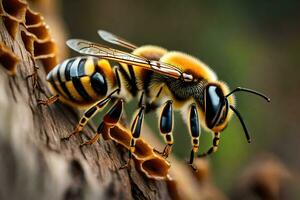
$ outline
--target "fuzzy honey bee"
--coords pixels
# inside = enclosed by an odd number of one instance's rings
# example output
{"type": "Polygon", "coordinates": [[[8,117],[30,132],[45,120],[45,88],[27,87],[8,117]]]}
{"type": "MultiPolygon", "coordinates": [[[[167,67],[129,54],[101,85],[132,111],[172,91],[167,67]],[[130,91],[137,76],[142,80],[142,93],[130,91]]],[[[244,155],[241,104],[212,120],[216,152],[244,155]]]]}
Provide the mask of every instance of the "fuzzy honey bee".
{"type": "Polygon", "coordinates": [[[98,33],[102,39],[108,42],[129,49],[131,53],[114,49],[100,44],[78,39],[69,39],[66,44],[72,49],[87,56],[68,59],[54,68],[47,76],[47,80],[54,96],[47,100],[40,102],[46,104],[52,103],[58,99],[65,103],[75,107],[88,107],[75,129],[67,138],[79,133],[93,116],[104,108],[113,98],[117,100],[104,117],[102,122],[99,126],[95,135],[92,139],[84,143],[84,145],[93,143],[98,140],[103,128],[103,123],[107,123],[112,126],[117,124],[122,114],[124,103],[135,97],[139,98],[138,107],[131,124],[132,138],[130,143],[129,160],[124,166],[128,164],[135,149],[136,140],[140,137],[144,116],[148,112],[158,110],[159,129],[166,142],[166,146],[161,154],[167,157],[171,151],[173,143],[174,111],[180,111],[189,131],[192,145],[189,163],[193,167],[194,157],[202,157],[217,151],[220,139],[220,134],[227,126],[233,114],[236,114],[242,126],[248,142],[250,142],[250,136],[243,120],[236,107],[233,94],[237,92],[246,92],[260,96],[270,102],[269,98],[262,94],[253,90],[239,87],[231,91],[225,83],[219,80],[213,70],[196,58],[184,53],[174,51],[170,51],[158,46],[146,45],[139,47],[118,36],[108,32],[100,30],[98,33]],[[212,145],[206,153],[198,155],[199,139],[201,132],[201,127],[213,133],[213,140],[212,145]]]}

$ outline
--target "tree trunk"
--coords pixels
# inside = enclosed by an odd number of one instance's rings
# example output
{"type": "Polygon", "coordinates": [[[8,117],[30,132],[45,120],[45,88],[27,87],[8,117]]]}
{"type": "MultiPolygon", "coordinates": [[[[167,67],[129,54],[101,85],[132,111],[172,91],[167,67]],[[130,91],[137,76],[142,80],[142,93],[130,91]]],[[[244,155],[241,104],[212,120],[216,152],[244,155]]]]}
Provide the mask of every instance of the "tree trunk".
{"type": "MultiPolygon", "coordinates": [[[[80,117],[74,110],[59,103],[48,106],[41,106],[37,105],[37,99],[45,99],[48,94],[45,80],[46,74],[41,61],[33,59],[33,54],[27,51],[25,42],[21,30],[24,29],[24,24],[18,22],[14,39],[9,31],[9,25],[4,24],[5,17],[1,10],[0,31],[1,40],[19,59],[15,76],[11,76],[7,72],[5,60],[10,59],[8,55],[4,55],[0,65],[0,158],[0,199],[169,199],[166,181],[157,181],[147,178],[132,165],[130,169],[119,170],[120,166],[126,162],[127,152],[124,148],[111,141],[105,141],[101,139],[98,143],[87,147],[80,148],[79,144],[83,141],[81,137],[89,138],[96,132],[94,126],[88,125],[84,130],[84,134],[72,138],[68,141],[61,141],[62,137],[67,135],[74,129],[80,117]],[[37,76],[38,87],[34,88],[32,77],[27,80],[27,76],[33,73],[38,65],[37,76]]],[[[12,21],[8,23],[15,25],[12,21]]]]}

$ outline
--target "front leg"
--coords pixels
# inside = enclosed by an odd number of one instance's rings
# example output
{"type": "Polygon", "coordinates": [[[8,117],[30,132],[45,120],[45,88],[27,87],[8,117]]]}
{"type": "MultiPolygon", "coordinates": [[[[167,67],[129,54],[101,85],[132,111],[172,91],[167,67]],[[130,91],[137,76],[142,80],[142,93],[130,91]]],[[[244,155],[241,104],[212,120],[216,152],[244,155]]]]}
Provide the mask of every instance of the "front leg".
{"type": "Polygon", "coordinates": [[[54,103],[59,99],[59,95],[57,94],[55,95],[54,95],[50,97],[49,98],[44,100],[45,99],[38,99],[37,102],[39,105],[44,105],[48,106],[54,103]]]}
{"type": "Polygon", "coordinates": [[[130,141],[130,144],[129,157],[127,161],[124,165],[119,168],[122,169],[123,169],[128,167],[132,158],[132,154],[134,153],[135,149],[136,141],[140,136],[142,126],[144,118],[145,108],[146,108],[143,102],[144,93],[142,93],[139,103],[139,110],[131,125],[131,129],[132,137],[130,141]]]}
{"type": "Polygon", "coordinates": [[[173,104],[172,100],[169,100],[165,105],[161,113],[160,118],[160,131],[163,136],[164,136],[165,141],[167,144],[164,149],[163,152],[159,152],[155,150],[156,152],[160,153],[163,157],[167,158],[170,153],[171,153],[173,144],[174,143],[173,138],[173,132],[172,134],[173,129],[174,117],[173,108],[172,104],[173,104]]]}

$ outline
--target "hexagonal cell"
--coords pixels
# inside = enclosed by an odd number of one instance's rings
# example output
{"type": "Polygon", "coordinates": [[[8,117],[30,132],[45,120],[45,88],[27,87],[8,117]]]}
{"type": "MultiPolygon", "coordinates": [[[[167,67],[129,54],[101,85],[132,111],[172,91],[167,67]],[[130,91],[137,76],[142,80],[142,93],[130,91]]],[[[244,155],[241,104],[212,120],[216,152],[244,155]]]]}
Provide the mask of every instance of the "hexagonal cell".
{"type": "Polygon", "coordinates": [[[49,40],[45,42],[39,42],[36,37],[36,36],[29,32],[23,27],[21,29],[21,37],[25,47],[28,52],[36,59],[41,59],[44,66],[45,71],[48,72],[55,66],[56,66],[58,62],[57,59],[56,54],[57,48],[56,50],[56,45],[53,40],[49,40]]]}
{"type": "Polygon", "coordinates": [[[167,162],[162,162],[162,160],[158,157],[153,157],[149,159],[148,159],[141,164],[141,170],[149,177],[155,179],[166,179],[167,177],[170,166],[167,162]]]}
{"type": "Polygon", "coordinates": [[[32,11],[29,7],[26,11],[25,20],[25,25],[27,28],[32,27],[36,27],[41,26],[44,22],[44,18],[40,15],[42,14],[32,11]]]}
{"type": "Polygon", "coordinates": [[[28,32],[32,33],[36,38],[39,42],[43,42],[48,40],[50,39],[50,35],[48,26],[43,22],[42,25],[38,26],[34,26],[30,27],[27,28],[28,32]]]}
{"type": "Polygon", "coordinates": [[[1,4],[2,6],[2,12],[6,14],[14,19],[19,22],[23,22],[25,18],[25,14],[27,6],[27,3],[23,1],[19,0],[2,0],[1,4]]]}
{"type": "Polygon", "coordinates": [[[7,71],[10,75],[14,75],[16,74],[16,70],[17,64],[18,64],[20,60],[19,59],[2,41],[0,41],[0,63],[7,71]]]}
{"type": "Polygon", "coordinates": [[[55,56],[56,51],[56,47],[55,43],[51,40],[50,41],[39,43],[41,42],[34,41],[34,50],[33,48],[34,54],[34,58],[37,59],[41,59],[55,56]]]}
{"type": "Polygon", "coordinates": [[[151,146],[143,140],[142,139],[138,139],[136,142],[135,153],[137,157],[141,158],[145,158],[151,156],[154,152],[153,153],[153,148],[151,148],[151,146]]]}
{"type": "Polygon", "coordinates": [[[27,51],[30,52],[31,55],[33,55],[34,51],[34,43],[35,39],[34,36],[25,29],[21,29],[21,37],[24,45],[27,51]]]}
{"type": "MultiPolygon", "coordinates": [[[[167,160],[166,160],[162,157],[154,152],[152,147],[145,141],[142,139],[138,139],[136,143],[136,151],[133,152],[133,155],[136,160],[136,164],[137,164],[139,170],[140,170],[148,177],[154,179],[166,179],[170,166],[170,165],[167,160]]],[[[128,149],[129,151],[130,147],[130,141],[132,137],[130,130],[126,129],[126,128],[119,124],[118,125],[111,128],[105,129],[108,135],[107,139],[109,138],[128,149]]]]}
{"type": "MultiPolygon", "coordinates": [[[[121,130],[119,126],[112,128],[112,130],[110,132],[110,136],[113,140],[118,142],[118,143],[128,147],[130,146],[130,141],[132,137],[130,133],[125,130],[121,130]],[[122,132],[122,134],[119,133],[122,132]]],[[[136,142],[135,150],[134,154],[137,158],[142,159],[143,159],[152,155],[153,153],[153,151],[149,144],[147,144],[144,140],[140,139],[139,138],[136,142]]]]}
{"type": "Polygon", "coordinates": [[[18,32],[18,30],[19,22],[15,20],[8,16],[4,16],[3,17],[2,16],[3,22],[8,32],[13,39],[15,39],[18,32]]]}

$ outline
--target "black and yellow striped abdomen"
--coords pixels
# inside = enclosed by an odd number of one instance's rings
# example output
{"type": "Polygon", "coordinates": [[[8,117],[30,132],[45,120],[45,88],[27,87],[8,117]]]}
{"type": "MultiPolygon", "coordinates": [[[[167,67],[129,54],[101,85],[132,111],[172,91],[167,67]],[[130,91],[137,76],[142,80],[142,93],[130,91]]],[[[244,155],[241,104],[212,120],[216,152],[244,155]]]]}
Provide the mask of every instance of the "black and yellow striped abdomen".
{"type": "Polygon", "coordinates": [[[107,60],[99,59],[95,57],[74,57],[76,58],[67,59],[62,63],[56,66],[53,70],[48,73],[47,78],[48,83],[49,81],[50,88],[54,94],[59,94],[60,100],[72,106],[86,106],[90,105],[103,98],[108,94],[110,90],[115,87],[116,82],[114,73],[112,68],[107,60]]]}

